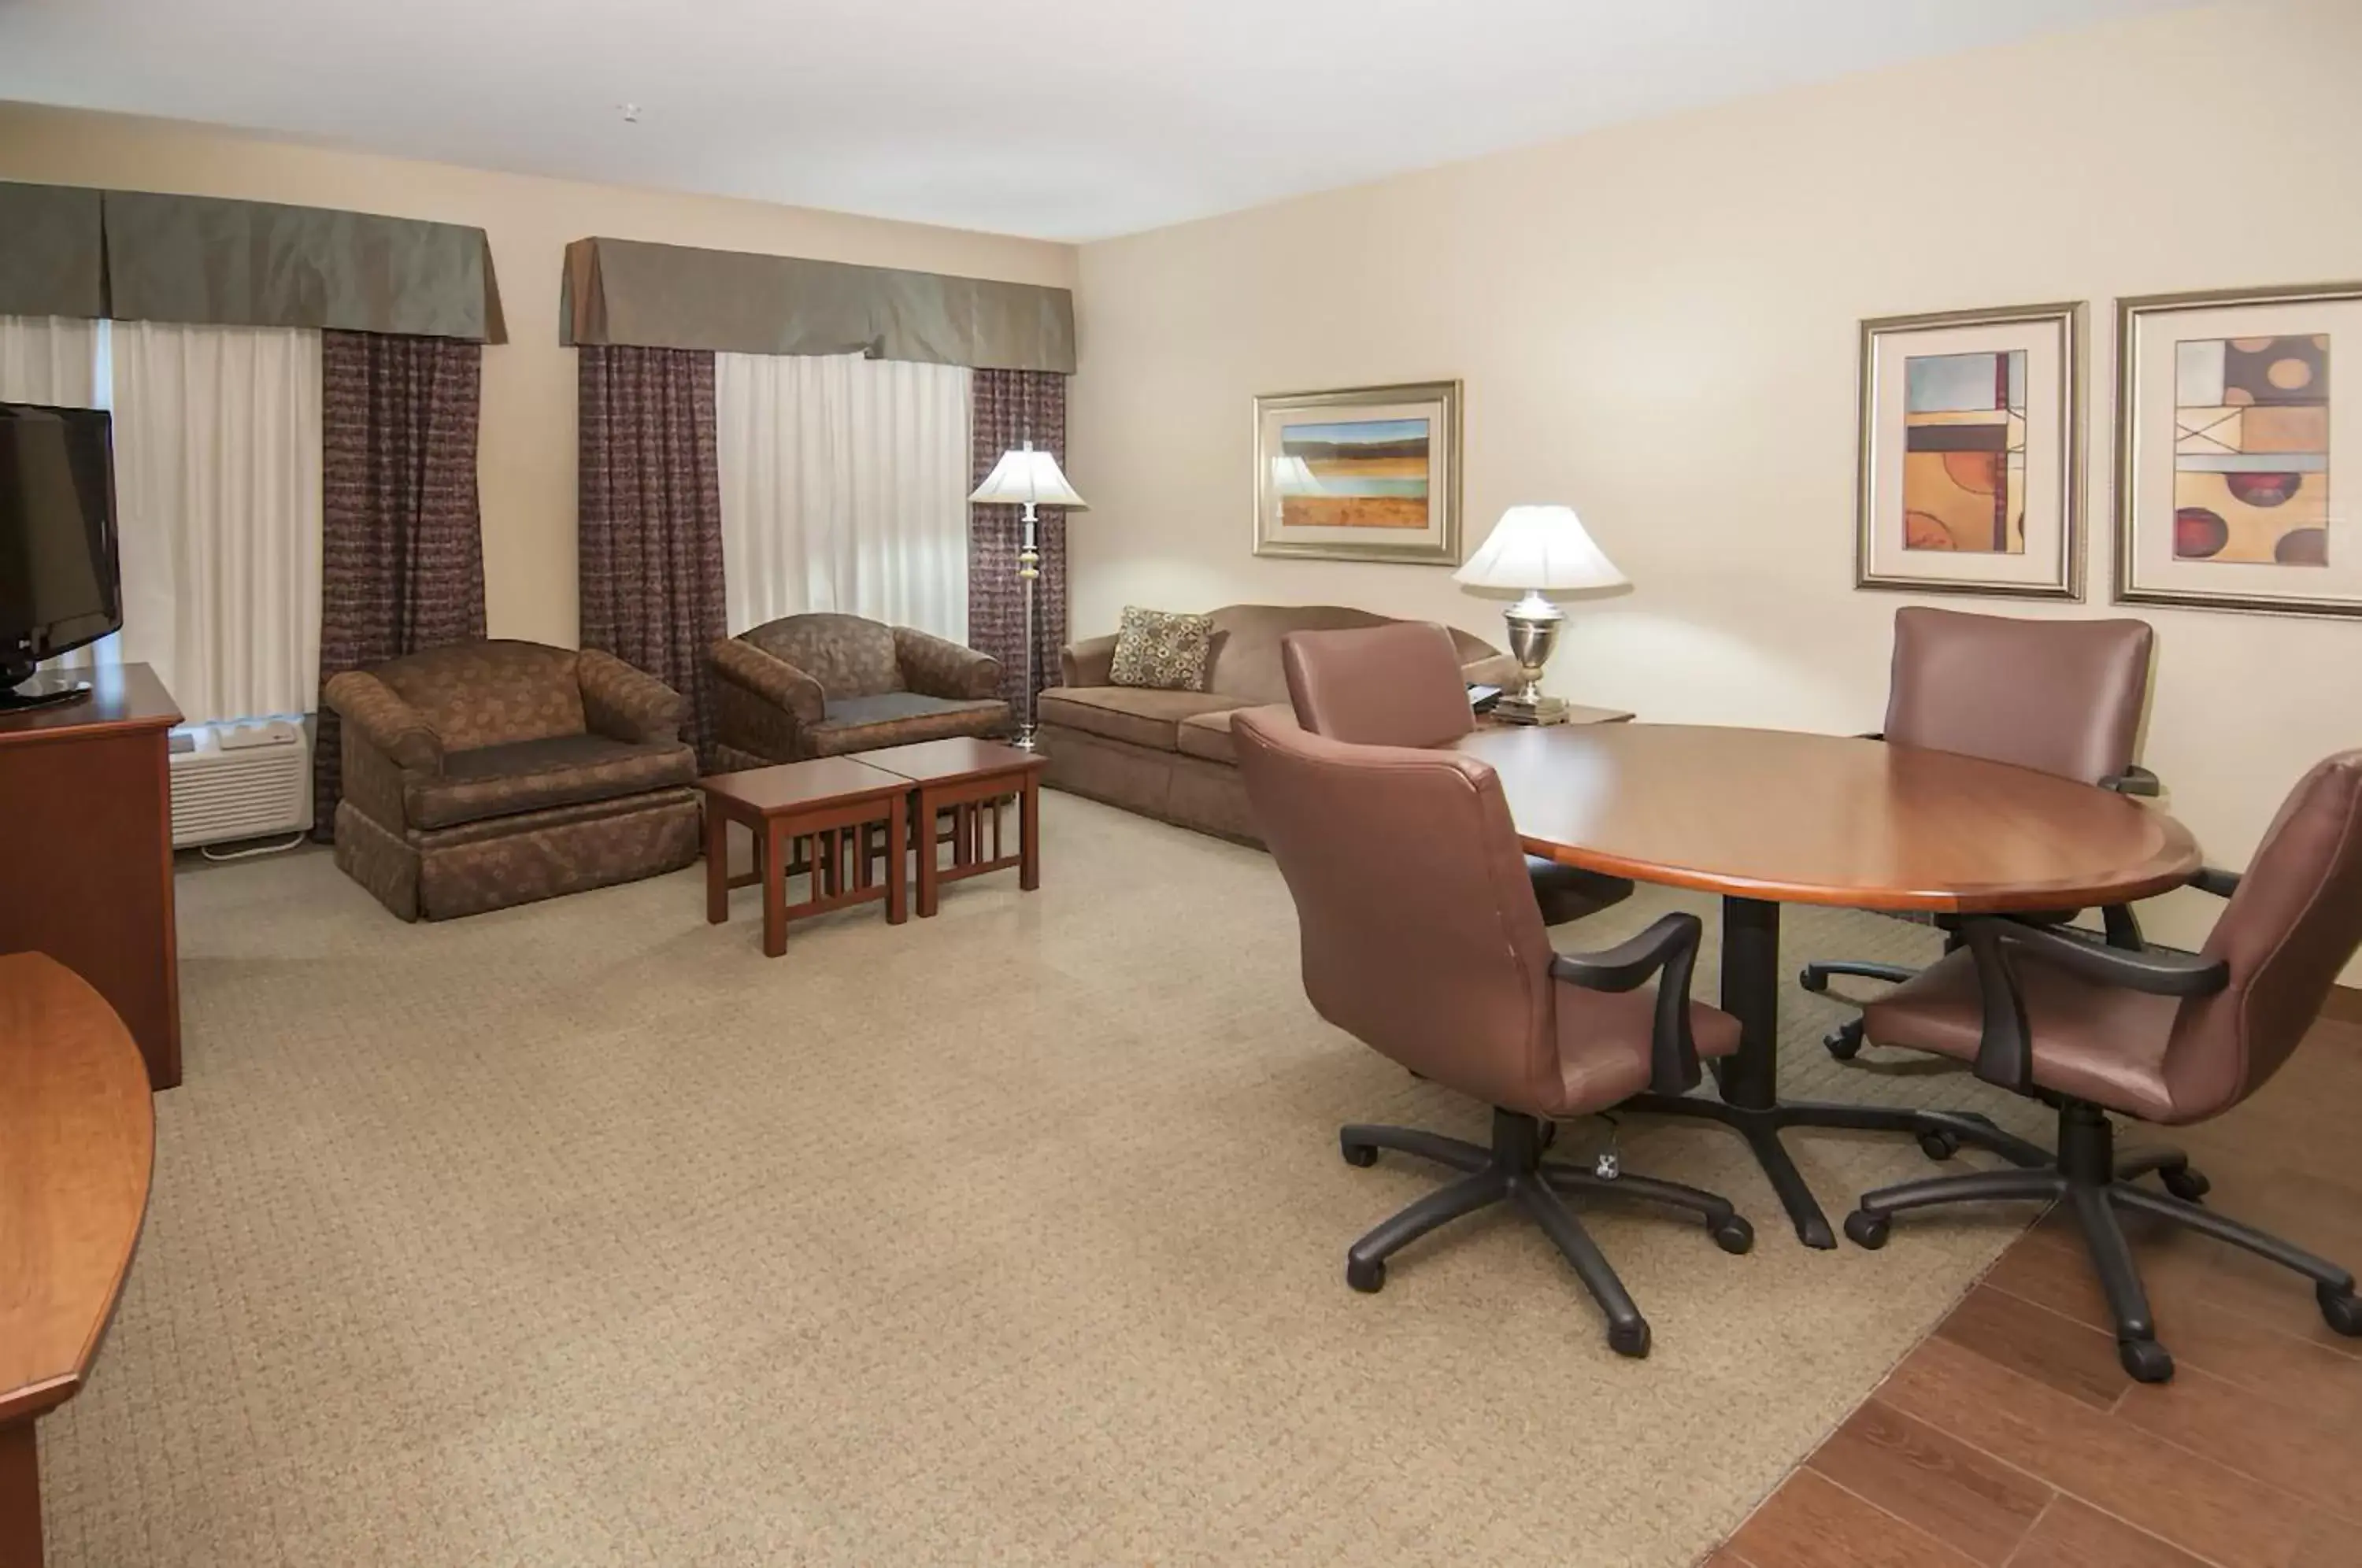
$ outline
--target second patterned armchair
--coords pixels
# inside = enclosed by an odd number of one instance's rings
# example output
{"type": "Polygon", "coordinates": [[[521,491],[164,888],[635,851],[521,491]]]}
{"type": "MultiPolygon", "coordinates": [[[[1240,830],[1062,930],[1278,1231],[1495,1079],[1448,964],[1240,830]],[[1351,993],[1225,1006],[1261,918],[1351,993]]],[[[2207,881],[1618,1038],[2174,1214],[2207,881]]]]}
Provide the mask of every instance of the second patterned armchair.
{"type": "Polygon", "coordinates": [[[955,736],[990,734],[1007,726],[1010,709],[997,695],[1002,669],[998,659],[929,634],[844,614],[821,613],[785,617],[712,644],[708,656],[715,680],[716,763],[725,771],[955,736]]]}

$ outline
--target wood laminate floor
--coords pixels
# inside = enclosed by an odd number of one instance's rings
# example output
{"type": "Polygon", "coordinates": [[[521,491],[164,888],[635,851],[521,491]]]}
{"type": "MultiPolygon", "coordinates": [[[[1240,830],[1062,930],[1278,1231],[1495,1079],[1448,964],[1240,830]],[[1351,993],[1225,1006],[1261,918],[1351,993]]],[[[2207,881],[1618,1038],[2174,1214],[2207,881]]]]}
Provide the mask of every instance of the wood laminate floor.
{"type": "MultiPolygon", "coordinates": [[[[2103,1298],[2070,1222],[2054,1213],[2016,1242],[1937,1328],[1708,1561],[1708,1568],[2323,1568],[2362,1565],[2362,1340],[2342,1340],[2322,1323],[2307,1282],[2220,1242],[2144,1226],[2134,1236],[2160,1332],[2180,1370],[2169,1386],[2138,1386],[2121,1372],[2103,1298]]],[[[2362,1256],[2362,1165],[2352,1151],[2362,1104],[2362,1024],[2325,1021],[2264,1093],[2218,1122],[2172,1133],[2214,1183],[2209,1204],[2353,1266],[2362,1256]]],[[[1906,1264],[1909,1217],[1898,1219],[1886,1257],[1906,1264]]],[[[2165,1141],[2136,1126],[2120,1132],[2120,1148],[2165,1141]]]]}

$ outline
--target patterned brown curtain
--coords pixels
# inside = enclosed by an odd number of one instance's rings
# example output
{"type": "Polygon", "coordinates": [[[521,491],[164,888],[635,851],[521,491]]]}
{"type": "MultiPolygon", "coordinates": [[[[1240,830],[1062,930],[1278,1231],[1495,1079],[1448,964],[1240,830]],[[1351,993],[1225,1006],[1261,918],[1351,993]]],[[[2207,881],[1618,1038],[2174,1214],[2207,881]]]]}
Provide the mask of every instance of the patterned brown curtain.
{"type": "Polygon", "coordinates": [[[579,348],[579,476],[580,636],[582,646],[604,650],[662,680],[691,700],[691,739],[703,764],[712,764],[712,704],[706,648],[726,631],[713,354],[704,351],[601,345],[579,348]]]}
{"type": "MultiPolygon", "coordinates": [[[[478,480],[481,345],[451,338],[323,331],[323,517],[321,679],[412,652],[485,636],[485,598],[478,480]]],[[[339,720],[323,706],[315,754],[315,839],[330,839],[340,790],[339,720]]]]}
{"type": "MultiPolygon", "coordinates": [[[[1024,668],[1022,588],[1015,562],[1021,537],[1021,508],[1006,505],[972,506],[969,557],[969,645],[1001,660],[1001,693],[1015,715],[1022,713],[1024,668]]],[[[1052,452],[1063,469],[1065,462],[1065,376],[1049,371],[977,370],[973,375],[972,486],[981,482],[1004,452],[1027,441],[1052,452]]],[[[1058,683],[1060,649],[1066,640],[1067,576],[1065,509],[1038,508],[1041,562],[1035,628],[1034,690],[1058,683]]]]}

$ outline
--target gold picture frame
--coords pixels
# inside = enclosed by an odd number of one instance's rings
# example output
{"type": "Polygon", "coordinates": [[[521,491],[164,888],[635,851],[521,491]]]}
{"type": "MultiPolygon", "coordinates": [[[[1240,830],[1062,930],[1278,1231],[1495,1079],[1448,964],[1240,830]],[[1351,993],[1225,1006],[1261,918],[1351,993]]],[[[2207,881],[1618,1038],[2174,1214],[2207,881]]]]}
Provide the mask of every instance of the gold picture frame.
{"type": "Polygon", "coordinates": [[[1258,556],[1451,566],[1461,564],[1462,383],[1455,380],[1258,396],[1254,400],[1253,553],[1258,556]]]}
{"type": "Polygon", "coordinates": [[[2339,364],[2362,364],[2362,281],[2337,283],[2224,289],[2119,298],[2116,304],[2115,347],[2114,601],[2125,603],[2323,617],[2362,617],[2362,513],[2351,502],[2362,491],[2362,388],[2340,397],[2333,376],[2339,364]]]}
{"type": "Polygon", "coordinates": [[[2075,601],[2083,598],[2085,452],[2083,431],[2085,305],[2079,301],[1864,319],[1859,326],[1855,582],[1857,589],[2075,601]]]}

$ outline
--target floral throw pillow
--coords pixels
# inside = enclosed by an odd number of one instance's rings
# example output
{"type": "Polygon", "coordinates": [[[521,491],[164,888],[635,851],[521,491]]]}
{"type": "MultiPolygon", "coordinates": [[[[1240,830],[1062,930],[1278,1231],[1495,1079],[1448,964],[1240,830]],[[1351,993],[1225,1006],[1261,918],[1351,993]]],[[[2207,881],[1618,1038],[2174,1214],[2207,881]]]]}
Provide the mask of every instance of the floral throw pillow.
{"type": "Polygon", "coordinates": [[[1168,613],[1129,606],[1122,611],[1109,679],[1117,686],[1193,691],[1204,689],[1212,630],[1211,618],[1208,615],[1168,613]]]}

